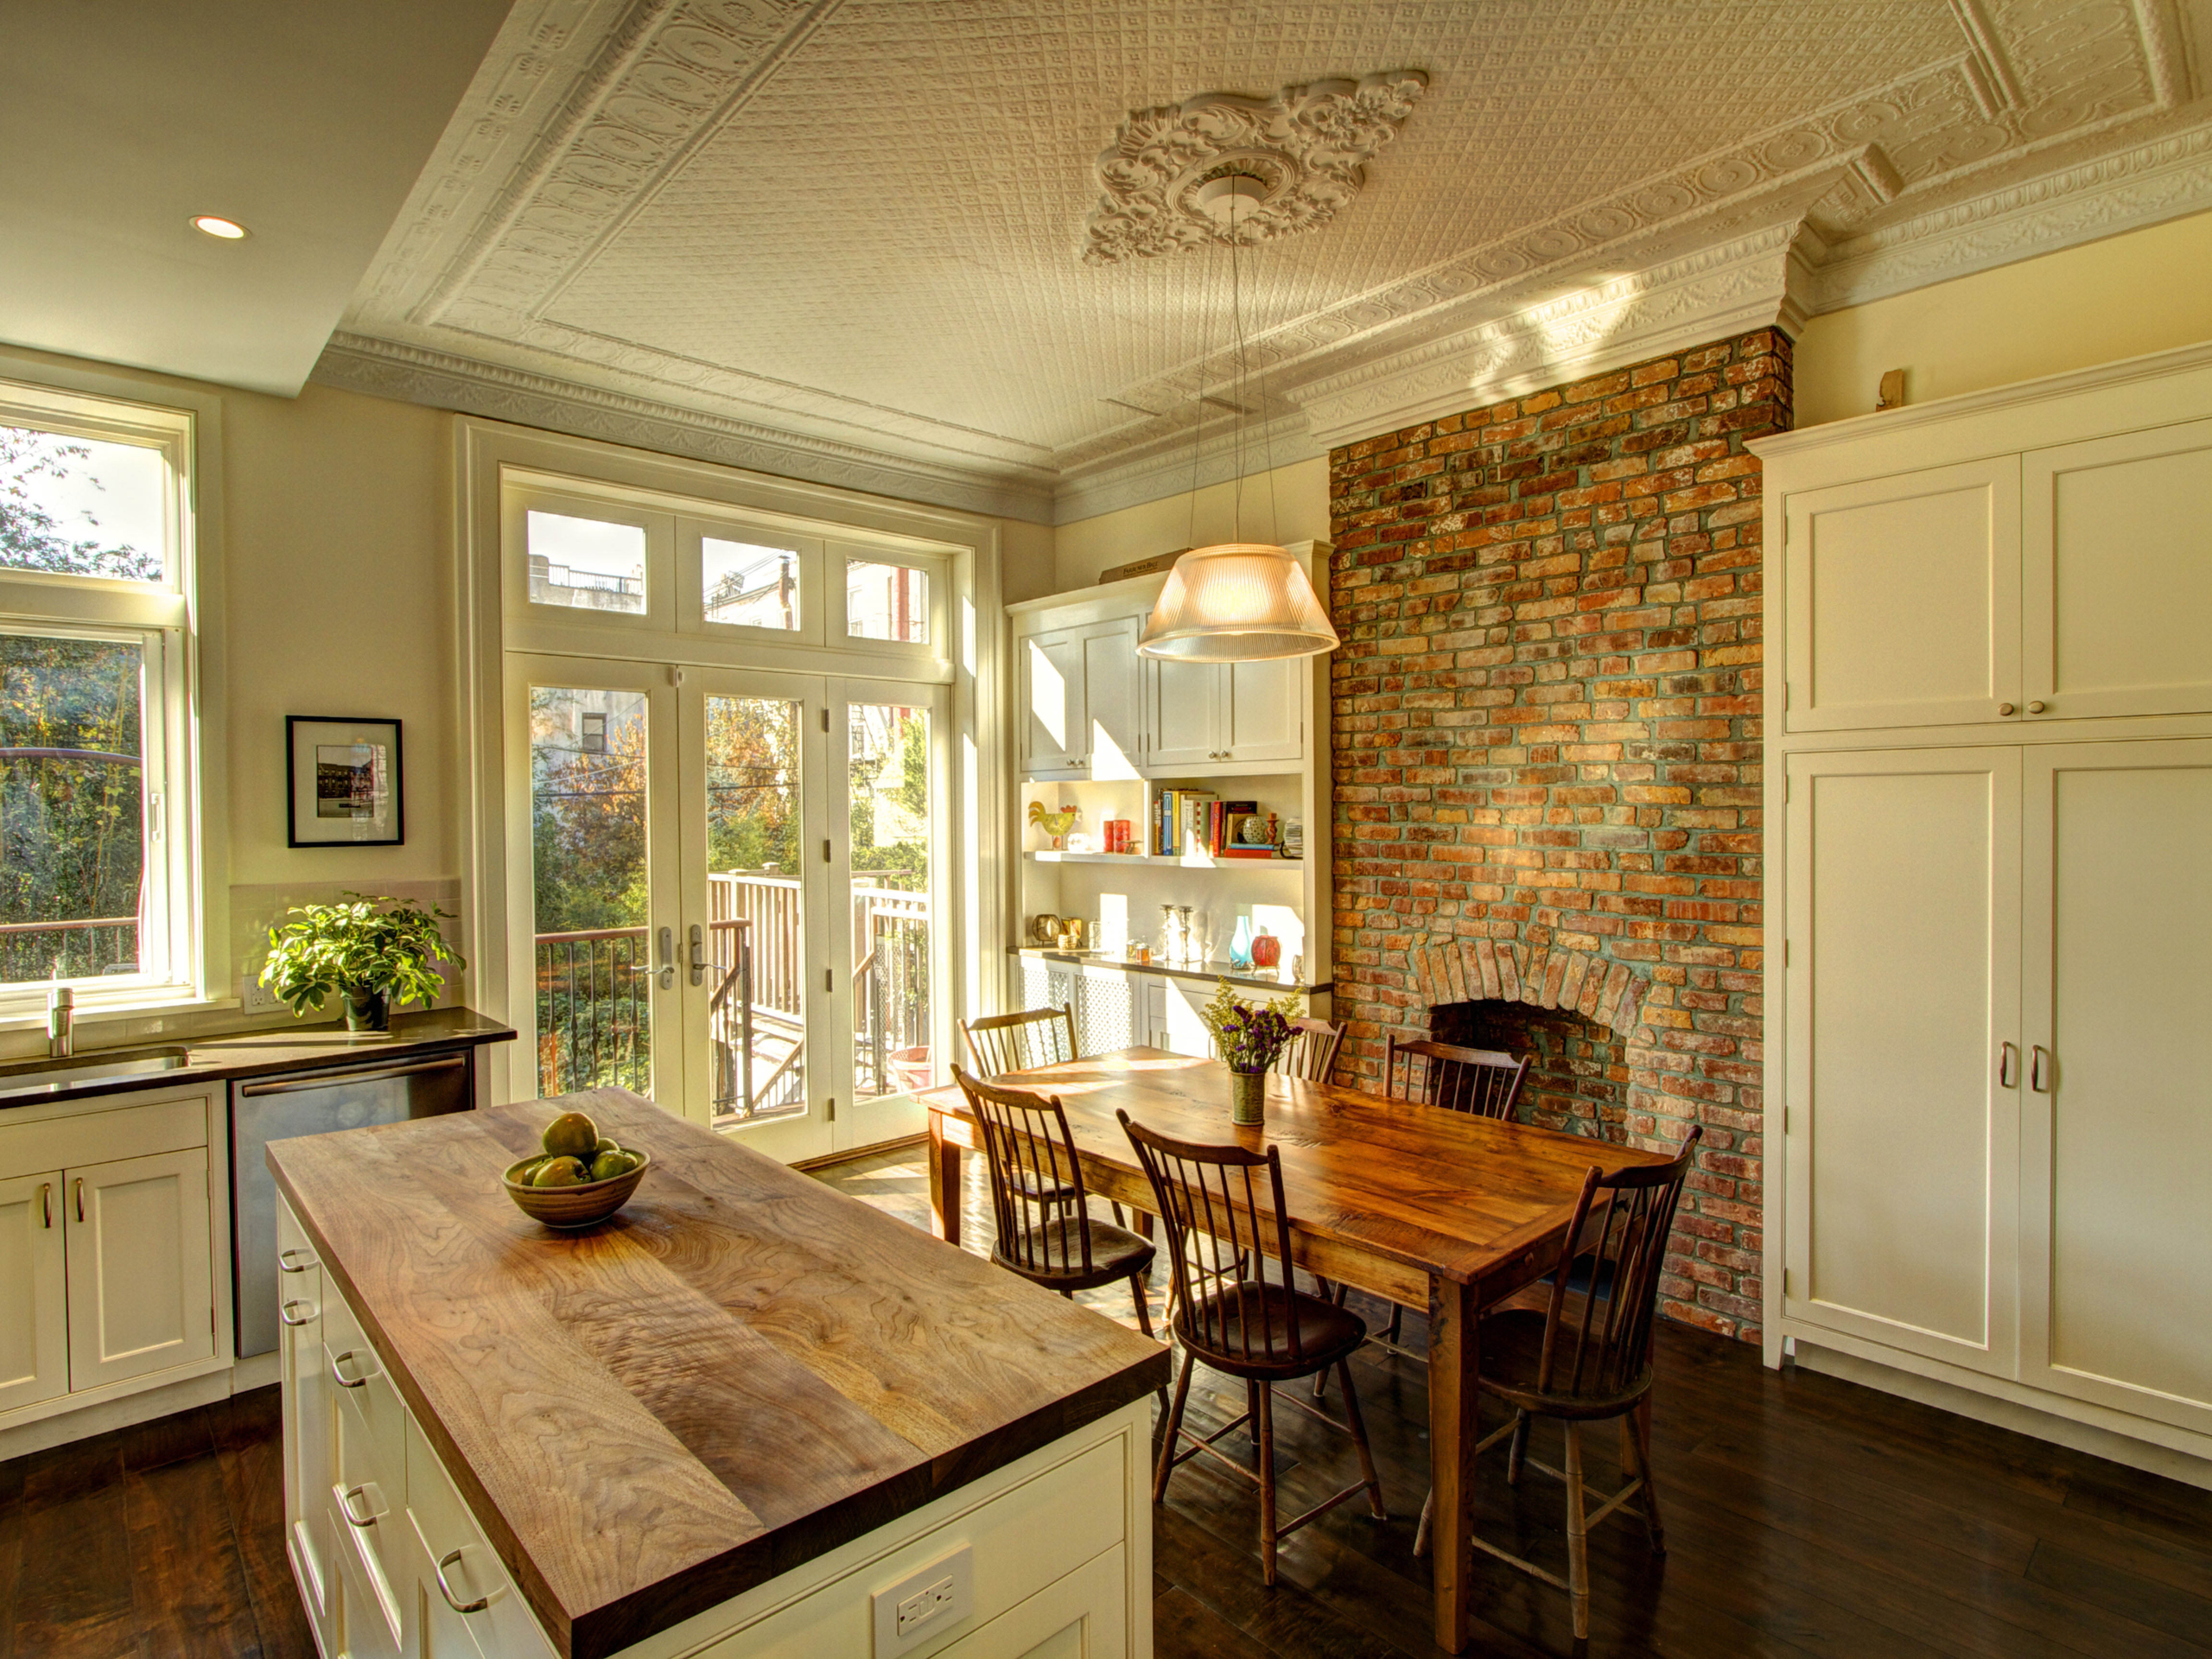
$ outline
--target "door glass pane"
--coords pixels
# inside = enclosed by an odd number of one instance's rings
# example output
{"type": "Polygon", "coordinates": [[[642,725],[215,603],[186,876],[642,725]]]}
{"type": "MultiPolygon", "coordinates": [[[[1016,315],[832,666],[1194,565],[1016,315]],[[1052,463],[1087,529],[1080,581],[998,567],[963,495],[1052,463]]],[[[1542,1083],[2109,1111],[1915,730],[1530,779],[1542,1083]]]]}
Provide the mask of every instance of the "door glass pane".
{"type": "Polygon", "coordinates": [[[846,564],[848,633],[851,637],[915,644],[928,644],[928,576],[923,570],[899,565],[850,560],[846,564]]]}
{"type": "Polygon", "coordinates": [[[706,700],[706,798],[710,946],[709,1030],[714,1113],[724,1123],[804,1110],[805,1104],[804,925],[799,877],[801,703],[773,699],[709,696],[706,700]]]}
{"type": "Polygon", "coordinates": [[[855,1090],[863,1097],[907,1092],[935,1083],[939,1060],[931,1049],[931,871],[930,866],[930,713],[926,708],[855,703],[849,709],[849,777],[851,854],[850,925],[852,942],[855,1090]]]}
{"type": "Polygon", "coordinates": [[[145,848],[141,731],[144,648],[136,643],[0,632],[0,982],[11,982],[137,973],[145,848]]]}
{"type": "Polygon", "coordinates": [[[651,1084],[649,892],[646,846],[647,702],[641,692],[534,686],[530,696],[537,1088],[541,1096],[615,1084],[648,1094],[651,1084]]]}
{"type": "Polygon", "coordinates": [[[632,613],[645,613],[645,531],[639,526],[531,510],[525,514],[530,602],[540,605],[632,613]]]}
{"type": "Polygon", "coordinates": [[[710,623],[795,631],[800,625],[798,554],[789,550],[702,536],[701,543],[704,619],[710,623]]]}
{"type": "Polygon", "coordinates": [[[137,445],[60,435],[33,429],[0,426],[0,566],[56,573],[160,583],[166,576],[165,459],[159,451],[137,445]]]}

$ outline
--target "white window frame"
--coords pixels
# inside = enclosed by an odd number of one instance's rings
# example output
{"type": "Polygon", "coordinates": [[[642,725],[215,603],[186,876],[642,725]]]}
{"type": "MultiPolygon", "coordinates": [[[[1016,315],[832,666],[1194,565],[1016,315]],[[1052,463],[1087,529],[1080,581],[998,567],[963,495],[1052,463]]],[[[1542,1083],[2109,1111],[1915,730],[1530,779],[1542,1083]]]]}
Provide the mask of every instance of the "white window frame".
{"type": "Polygon", "coordinates": [[[948,625],[950,571],[946,561],[926,552],[838,538],[826,548],[830,567],[824,576],[831,593],[835,620],[829,644],[842,649],[869,652],[920,663],[945,653],[948,648],[944,632],[948,625]],[[926,640],[913,644],[851,634],[846,567],[855,562],[920,571],[927,578],[926,640]]]}
{"type": "MultiPolygon", "coordinates": [[[[141,784],[145,807],[144,891],[139,973],[70,980],[80,1019],[230,1001],[210,995],[222,973],[214,949],[228,905],[212,916],[204,874],[212,865],[201,804],[212,784],[200,737],[215,715],[204,694],[202,636],[209,620],[200,591],[207,582],[208,515],[200,511],[200,440],[219,405],[193,397],[194,408],[169,408],[114,394],[124,385],[105,376],[69,374],[58,385],[0,379],[0,424],[154,449],[164,461],[164,578],[153,582],[0,568],[0,630],[138,644],[143,652],[141,784]]],[[[43,1020],[46,982],[0,984],[0,1028],[43,1020]]]]}

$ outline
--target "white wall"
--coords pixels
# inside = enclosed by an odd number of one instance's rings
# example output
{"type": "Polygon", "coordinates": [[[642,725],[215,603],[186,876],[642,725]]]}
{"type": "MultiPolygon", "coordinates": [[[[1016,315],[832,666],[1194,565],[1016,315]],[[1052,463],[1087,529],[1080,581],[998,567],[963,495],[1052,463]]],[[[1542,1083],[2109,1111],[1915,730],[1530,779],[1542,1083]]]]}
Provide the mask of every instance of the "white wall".
{"type": "Polygon", "coordinates": [[[1241,524],[1242,539],[1291,542],[1328,539],[1328,463],[1319,456],[1243,480],[1240,511],[1236,489],[1227,483],[1198,490],[1194,508],[1191,492],[1059,525],[1055,535],[1056,592],[1090,586],[1104,569],[1155,555],[1235,538],[1241,524]]]}

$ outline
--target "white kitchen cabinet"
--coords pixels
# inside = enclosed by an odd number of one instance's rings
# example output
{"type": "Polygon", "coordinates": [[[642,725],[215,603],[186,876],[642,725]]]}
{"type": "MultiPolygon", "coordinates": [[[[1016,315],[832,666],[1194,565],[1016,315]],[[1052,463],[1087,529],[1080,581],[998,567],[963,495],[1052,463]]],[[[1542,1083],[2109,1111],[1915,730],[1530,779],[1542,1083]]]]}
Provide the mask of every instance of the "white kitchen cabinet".
{"type": "Polygon", "coordinates": [[[67,1393],[68,1387],[67,1285],[61,1171],[54,1170],[22,1175],[0,1182],[0,1412],[31,1406],[67,1393]]]}
{"type": "Polygon", "coordinates": [[[71,1389],[82,1390],[213,1357],[216,1344],[207,1154],[202,1147],[66,1170],[71,1389]]]}
{"type": "Polygon", "coordinates": [[[330,1384],[324,1364],[321,1268],[289,1208],[279,1203],[276,1216],[280,1290],[280,1384],[284,1460],[286,1543],[308,1615],[327,1651],[335,1651],[327,1507],[323,1500],[335,1482],[334,1424],[330,1411],[330,1384]]]}
{"type": "Polygon", "coordinates": [[[1999,1375],[2012,1374],[2018,1100],[2019,751],[1999,747],[1799,754],[1789,761],[1788,1014],[1791,1033],[1786,1166],[1785,1308],[1792,1318],[1999,1375]]]}
{"type": "Polygon", "coordinates": [[[2212,710],[2212,419],[2166,426],[2031,452],[2023,458],[2024,649],[2023,688],[2031,719],[2189,714],[2212,710]]]}
{"type": "Polygon", "coordinates": [[[2009,717],[2020,705],[2019,461],[2007,456],[1791,493],[1786,502],[1787,722],[1792,732],[1956,724],[2009,717]]]}
{"type": "Polygon", "coordinates": [[[1021,667],[1022,771],[1036,778],[1128,778],[1135,776],[1139,755],[1137,620],[1120,618],[1063,630],[1024,635],[1018,643],[1021,667]]]}
{"type": "Polygon", "coordinates": [[[2048,746],[2025,757],[2024,1040],[2027,1052],[2020,1185],[2023,1198],[2023,1378],[2037,1386],[2204,1433],[2212,1433],[2212,1217],[2204,1193],[2212,1143],[2204,1054],[2205,992],[2212,982],[2212,740],[2048,746]]]}
{"type": "Polygon", "coordinates": [[[1257,762],[1296,760],[1304,754],[1304,705],[1300,677],[1307,666],[1304,659],[1236,664],[1198,664],[1147,658],[1145,664],[1145,762],[1152,774],[1188,775],[1257,762]]]}

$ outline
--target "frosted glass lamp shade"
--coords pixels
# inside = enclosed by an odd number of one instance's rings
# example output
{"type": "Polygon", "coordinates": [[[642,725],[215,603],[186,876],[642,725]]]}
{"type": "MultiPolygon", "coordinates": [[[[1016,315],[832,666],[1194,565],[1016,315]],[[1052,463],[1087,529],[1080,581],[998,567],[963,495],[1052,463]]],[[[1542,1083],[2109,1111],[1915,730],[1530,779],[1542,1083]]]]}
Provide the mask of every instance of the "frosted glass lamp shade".
{"type": "Polygon", "coordinates": [[[1141,654],[1189,662],[1232,662],[1294,658],[1326,653],[1340,643],[1305,570],[1286,549],[1272,544],[1233,543],[1192,550],[1179,557],[1142,632],[1138,649],[1141,654]]]}

